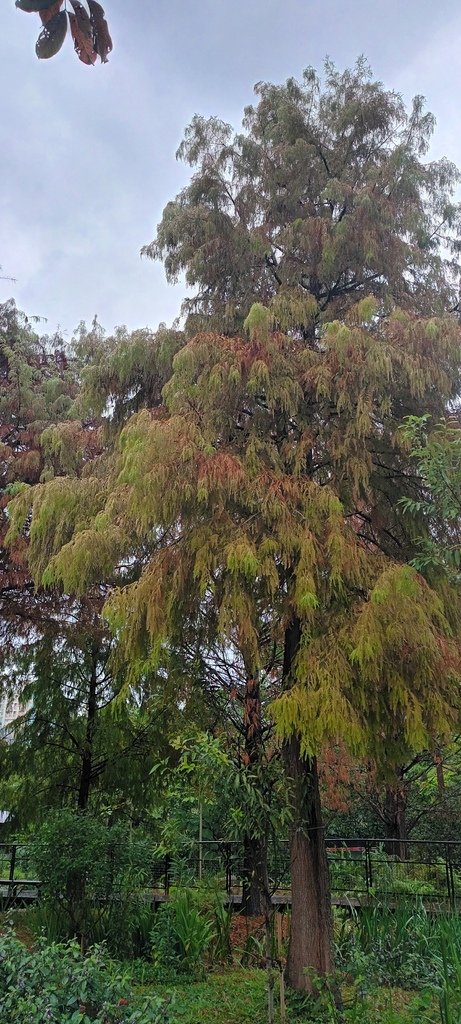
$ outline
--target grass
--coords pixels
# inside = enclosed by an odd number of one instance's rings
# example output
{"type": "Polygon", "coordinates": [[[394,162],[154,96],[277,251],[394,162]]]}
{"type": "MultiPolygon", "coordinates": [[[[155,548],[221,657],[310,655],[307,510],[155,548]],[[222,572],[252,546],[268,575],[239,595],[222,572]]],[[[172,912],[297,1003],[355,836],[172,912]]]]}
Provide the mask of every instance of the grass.
{"type": "MultiPolygon", "coordinates": [[[[393,908],[384,906],[364,909],[360,915],[336,915],[335,930],[338,973],[342,980],[345,1014],[339,1018],[327,995],[322,1012],[314,1000],[287,993],[286,1024],[461,1024],[461,917],[428,914],[423,907],[412,905],[393,908]]],[[[192,980],[194,974],[178,975],[176,961],[154,964],[149,958],[125,964],[140,997],[161,997],[167,1001],[170,1024],[267,1024],[267,980],[265,971],[261,969],[261,954],[257,940],[255,958],[242,966],[239,961],[246,942],[248,922],[237,919],[232,925],[234,956],[233,965],[210,968],[210,953],[203,966],[209,970],[205,980],[192,980]]],[[[32,920],[30,912],[15,915],[16,934],[29,947],[34,939],[25,925],[44,927],[45,921],[32,920]]],[[[275,974],[275,1024],[281,1024],[278,1009],[279,980],[275,974]]]]}
{"type": "Polygon", "coordinates": [[[174,1024],[228,1024],[267,1024],[267,1001],[264,972],[259,970],[245,971],[239,969],[221,973],[211,973],[206,981],[155,987],[156,994],[167,998],[173,995],[172,1016],[174,1024]]]}
{"type": "MultiPolygon", "coordinates": [[[[170,1012],[173,1024],[267,1024],[267,1000],[265,971],[259,970],[238,970],[210,974],[204,982],[183,982],[167,985],[155,986],[155,994],[172,1000],[170,1012]]],[[[417,993],[394,989],[382,988],[366,996],[347,988],[344,993],[344,1024],[439,1024],[440,1019],[435,1004],[417,993]]],[[[332,1010],[317,1016],[309,999],[291,1001],[288,995],[287,1004],[286,1024],[336,1024],[336,1018],[332,1010]]],[[[275,1024],[280,1024],[277,983],[276,988],[275,1024]]]]}

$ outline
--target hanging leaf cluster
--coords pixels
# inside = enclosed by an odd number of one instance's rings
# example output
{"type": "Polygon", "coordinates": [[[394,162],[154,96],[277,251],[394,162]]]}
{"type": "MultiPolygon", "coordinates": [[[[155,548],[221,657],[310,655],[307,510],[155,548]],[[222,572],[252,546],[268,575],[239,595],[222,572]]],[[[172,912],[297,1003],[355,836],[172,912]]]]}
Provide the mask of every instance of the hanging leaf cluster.
{"type": "Polygon", "coordinates": [[[66,0],[16,0],[16,7],[28,13],[38,13],[43,25],[36,44],[36,54],[39,59],[48,59],[56,55],[62,48],[69,26],[77,55],[82,62],[88,65],[94,65],[98,58],[105,64],[112,49],[112,43],[103,7],[95,0],[69,0],[69,9],[67,9],[66,0]]]}

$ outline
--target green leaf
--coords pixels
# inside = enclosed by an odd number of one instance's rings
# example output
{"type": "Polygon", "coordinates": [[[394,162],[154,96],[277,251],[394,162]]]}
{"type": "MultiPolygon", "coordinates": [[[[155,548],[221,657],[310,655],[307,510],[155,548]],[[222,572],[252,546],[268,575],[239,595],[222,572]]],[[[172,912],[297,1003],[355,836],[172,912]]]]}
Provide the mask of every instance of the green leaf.
{"type": "Polygon", "coordinates": [[[39,59],[48,59],[56,55],[62,47],[67,32],[68,18],[66,11],[61,11],[48,21],[41,32],[36,45],[36,54],[39,59]]]}

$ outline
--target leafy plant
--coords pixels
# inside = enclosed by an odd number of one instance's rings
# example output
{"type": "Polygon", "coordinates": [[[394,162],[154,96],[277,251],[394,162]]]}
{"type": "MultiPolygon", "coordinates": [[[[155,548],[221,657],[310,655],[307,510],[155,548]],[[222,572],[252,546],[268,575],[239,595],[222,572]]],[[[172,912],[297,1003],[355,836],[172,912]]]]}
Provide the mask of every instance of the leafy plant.
{"type": "Polygon", "coordinates": [[[159,971],[177,970],[182,973],[198,977],[203,975],[205,957],[209,951],[216,934],[215,923],[195,906],[190,890],[180,890],[173,894],[169,903],[162,906],[158,910],[151,936],[154,965],[159,971]]]}
{"type": "Polygon", "coordinates": [[[36,949],[30,951],[10,932],[0,937],[0,1003],[2,1010],[2,1019],[12,1021],[16,1024],[43,1024],[47,1022],[58,1024],[87,1024],[91,1021],[102,1024],[167,1024],[170,1020],[167,1003],[156,997],[138,999],[133,995],[129,973],[112,960],[103,946],[93,948],[90,955],[83,957],[76,942],[48,945],[44,942],[39,942],[36,949]]]}
{"type": "Polygon", "coordinates": [[[439,944],[442,968],[438,997],[441,1024],[461,1024],[461,965],[460,936],[450,927],[448,922],[444,922],[440,932],[439,944]]]}
{"type": "Polygon", "coordinates": [[[193,971],[197,970],[211,944],[214,933],[213,924],[193,906],[189,892],[185,890],[176,897],[174,909],[175,913],[175,927],[180,949],[181,958],[193,971]]]}
{"type": "MultiPolygon", "coordinates": [[[[106,940],[112,952],[117,955],[137,952],[147,940],[151,925],[152,913],[144,898],[144,891],[149,879],[151,844],[145,836],[135,833],[122,824],[108,827],[88,814],[77,814],[71,811],[62,811],[49,816],[35,834],[31,846],[32,857],[41,882],[42,914],[52,911],[49,924],[54,913],[53,927],[60,928],[59,938],[77,937],[83,946],[96,941],[106,940]]],[[[48,930],[47,934],[57,937],[57,932],[48,930]]]]}

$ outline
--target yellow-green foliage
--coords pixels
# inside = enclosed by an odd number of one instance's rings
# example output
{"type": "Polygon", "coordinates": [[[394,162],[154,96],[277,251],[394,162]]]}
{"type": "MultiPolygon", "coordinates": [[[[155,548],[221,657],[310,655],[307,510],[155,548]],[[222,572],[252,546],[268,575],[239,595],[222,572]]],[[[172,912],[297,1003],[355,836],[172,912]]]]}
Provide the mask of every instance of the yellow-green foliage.
{"type": "Polygon", "coordinates": [[[272,300],[270,307],[272,313],[274,325],[287,332],[297,328],[309,329],[315,322],[319,314],[319,308],[316,298],[301,288],[294,290],[279,290],[272,300]]]}
{"type": "MultiPolygon", "coordinates": [[[[45,484],[25,488],[9,504],[10,527],[6,539],[6,543],[13,543],[23,529],[30,515],[29,565],[37,584],[56,582],[58,576],[54,569],[53,557],[57,556],[59,566],[75,580],[70,554],[67,551],[67,545],[91,523],[105,500],[106,492],[100,481],[94,478],[83,479],[58,477],[45,484]]],[[[88,561],[95,555],[90,550],[87,555],[88,561]]],[[[80,585],[70,590],[83,591],[80,585]]]]}
{"type": "Polygon", "coordinates": [[[429,745],[431,736],[450,737],[457,715],[458,658],[457,645],[450,637],[450,630],[444,615],[441,601],[414,570],[407,566],[391,565],[379,575],[364,601],[350,614],[330,620],[330,630],[319,631],[316,619],[310,636],[300,649],[292,687],[275,702],[273,710],[280,736],[286,739],[295,729],[296,720],[302,723],[301,734],[305,752],[314,753],[328,739],[345,739],[349,746],[363,754],[372,750],[378,760],[413,747],[421,749],[429,745]]]}
{"type": "Polygon", "coordinates": [[[75,475],[82,469],[84,453],[83,449],[81,424],[74,421],[50,426],[41,434],[41,445],[46,465],[45,474],[51,472],[54,476],[54,466],[61,473],[67,475],[75,475]]]}
{"type": "Polygon", "coordinates": [[[459,329],[450,319],[434,334],[424,321],[406,316],[385,318],[372,299],[364,298],[344,322],[330,322],[312,345],[297,336],[271,331],[272,313],[257,303],[248,317],[246,339],[197,334],[175,357],[173,376],[164,389],[165,408],[161,415],[145,409],[129,420],[103,473],[82,481],[54,480],[28,497],[22,494],[15,499],[12,529],[21,529],[32,503],[31,565],[44,583],[60,581],[74,591],[111,573],[117,559],[138,543],[148,555],[140,580],[113,593],[105,609],[134,674],[154,662],[168,638],[180,643],[185,624],[197,622],[206,605],[222,642],[236,643],[255,673],[262,662],[261,621],[278,649],[291,622],[298,621],[302,640],[289,678],[280,676],[273,714],[281,738],[299,733],[304,750],[312,752],[327,740],[342,738],[354,748],[393,758],[449,731],[459,713],[458,643],[444,613],[444,603],[406,563],[409,548],[398,499],[406,492],[410,457],[396,440],[403,415],[442,407],[452,394],[458,372],[459,329]]]}

